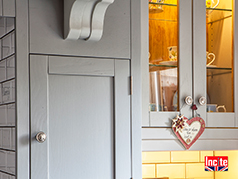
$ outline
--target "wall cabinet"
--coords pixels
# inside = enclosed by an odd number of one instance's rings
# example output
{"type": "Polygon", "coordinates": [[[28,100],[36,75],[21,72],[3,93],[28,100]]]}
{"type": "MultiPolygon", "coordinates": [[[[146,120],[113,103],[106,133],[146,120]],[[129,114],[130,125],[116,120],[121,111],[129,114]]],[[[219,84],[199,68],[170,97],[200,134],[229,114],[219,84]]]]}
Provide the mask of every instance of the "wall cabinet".
{"type": "Polygon", "coordinates": [[[131,96],[131,74],[138,85],[140,81],[140,67],[134,65],[141,63],[138,59],[139,54],[131,51],[131,43],[135,44],[135,40],[131,38],[131,23],[137,24],[132,27],[138,29],[138,20],[131,11],[136,14],[140,11],[137,0],[115,0],[113,4],[108,7],[105,17],[104,32],[101,40],[97,42],[88,42],[80,40],[63,40],[63,5],[63,0],[31,0],[12,0],[15,8],[13,16],[16,20],[16,100],[16,170],[14,177],[21,179],[78,178],[115,178],[120,179],[141,178],[141,140],[140,136],[141,132],[140,115],[134,111],[140,111],[140,92],[135,90],[131,96]],[[36,141],[36,134],[41,131],[48,136],[43,144],[36,141]]]}
{"type": "Polygon", "coordinates": [[[236,137],[238,124],[238,107],[237,88],[237,72],[238,68],[237,57],[238,34],[236,32],[238,21],[237,11],[238,5],[237,1],[232,1],[216,0],[212,1],[206,0],[182,0],[178,1],[174,0],[157,1],[153,0],[148,3],[149,9],[148,17],[149,31],[149,57],[146,75],[148,80],[144,82],[144,86],[150,95],[144,95],[145,103],[149,101],[149,108],[148,117],[143,118],[143,150],[182,150],[182,148],[177,140],[169,129],[171,126],[171,120],[179,114],[184,115],[189,118],[199,115],[203,118],[206,123],[206,128],[204,133],[198,141],[191,148],[192,150],[221,149],[234,149],[238,148],[238,138],[236,137]],[[186,97],[191,97],[193,103],[188,105],[185,102],[186,97]],[[190,106],[194,104],[197,106],[197,110],[192,110],[190,106]],[[231,142],[235,142],[229,146],[223,146],[231,142]],[[223,141],[223,144],[218,144],[218,142],[223,141]]]}

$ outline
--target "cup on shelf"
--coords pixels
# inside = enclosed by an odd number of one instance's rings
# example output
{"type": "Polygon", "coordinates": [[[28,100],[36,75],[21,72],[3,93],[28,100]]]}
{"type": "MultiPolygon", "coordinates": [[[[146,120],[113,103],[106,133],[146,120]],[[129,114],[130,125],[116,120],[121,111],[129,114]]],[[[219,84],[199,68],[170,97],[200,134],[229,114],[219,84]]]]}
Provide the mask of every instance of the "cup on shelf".
{"type": "MultiPolygon", "coordinates": [[[[152,13],[158,13],[163,12],[163,10],[162,5],[154,4],[149,4],[149,12],[152,13]]],[[[163,0],[149,0],[149,2],[156,3],[162,3],[165,1],[163,0]]]]}
{"type": "Polygon", "coordinates": [[[215,60],[215,54],[213,53],[206,52],[207,64],[207,66],[210,66],[215,60]]]}
{"type": "Polygon", "coordinates": [[[226,111],[225,105],[221,105],[219,106],[216,104],[207,104],[207,112],[222,112],[218,110],[223,109],[223,112],[227,112],[226,111]]]}
{"type": "Polygon", "coordinates": [[[169,48],[168,46],[169,60],[170,61],[177,61],[177,46],[170,46],[169,48]]]}

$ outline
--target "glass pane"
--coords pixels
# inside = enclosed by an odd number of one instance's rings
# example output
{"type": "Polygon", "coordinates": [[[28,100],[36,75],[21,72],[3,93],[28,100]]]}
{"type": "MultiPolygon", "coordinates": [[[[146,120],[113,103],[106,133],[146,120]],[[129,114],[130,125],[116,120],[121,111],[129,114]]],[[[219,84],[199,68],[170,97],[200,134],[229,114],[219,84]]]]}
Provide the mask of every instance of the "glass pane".
{"type": "Polygon", "coordinates": [[[234,94],[233,85],[233,48],[233,13],[232,8],[233,0],[206,0],[206,4],[207,8],[206,12],[207,20],[206,18],[207,23],[206,28],[207,26],[207,112],[234,112],[234,105],[233,98],[234,94]]]}
{"type": "Polygon", "coordinates": [[[178,58],[177,54],[178,38],[178,28],[177,5],[177,0],[149,0],[149,61],[150,83],[150,111],[178,111],[178,77],[177,73],[178,69],[177,66],[178,58]]]}

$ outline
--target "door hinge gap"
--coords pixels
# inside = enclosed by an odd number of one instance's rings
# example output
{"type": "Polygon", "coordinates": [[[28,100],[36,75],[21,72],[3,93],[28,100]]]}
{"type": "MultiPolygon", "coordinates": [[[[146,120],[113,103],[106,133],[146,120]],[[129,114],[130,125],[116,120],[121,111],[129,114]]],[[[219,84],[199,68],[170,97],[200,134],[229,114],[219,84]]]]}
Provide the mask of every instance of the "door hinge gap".
{"type": "Polygon", "coordinates": [[[134,94],[133,93],[133,78],[134,77],[130,76],[130,95],[134,94]]]}

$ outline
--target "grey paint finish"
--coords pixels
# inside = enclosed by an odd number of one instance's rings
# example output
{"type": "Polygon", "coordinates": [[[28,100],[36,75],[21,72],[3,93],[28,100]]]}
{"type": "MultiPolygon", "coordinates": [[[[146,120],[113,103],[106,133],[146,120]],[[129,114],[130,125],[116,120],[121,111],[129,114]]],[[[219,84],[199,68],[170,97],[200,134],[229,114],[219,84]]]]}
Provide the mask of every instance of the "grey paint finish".
{"type": "Polygon", "coordinates": [[[112,59],[96,59],[96,60],[92,58],[66,57],[60,57],[53,56],[49,57],[49,73],[52,74],[59,74],[78,75],[93,75],[110,76],[114,76],[114,60],[112,59]],[[65,60],[67,60],[67,63],[65,63],[65,60]]]}
{"type": "Polygon", "coordinates": [[[206,97],[207,90],[206,79],[207,81],[206,66],[206,8],[205,1],[199,1],[193,0],[193,53],[193,89],[194,93],[193,100],[194,98],[194,103],[199,106],[197,112],[197,113],[201,115],[205,122],[209,122],[208,121],[206,117],[206,105],[202,106],[198,103],[200,97],[206,97]]]}
{"type": "Polygon", "coordinates": [[[48,156],[48,150],[49,140],[41,144],[38,143],[35,139],[36,134],[41,131],[48,135],[49,112],[48,99],[48,81],[47,68],[48,64],[46,56],[31,56],[30,67],[30,85],[31,83],[30,89],[31,97],[30,95],[31,107],[31,145],[31,179],[37,179],[37,177],[44,179],[48,178],[49,172],[48,163],[49,165],[48,156]]]}
{"type": "MultiPolygon", "coordinates": [[[[31,126],[32,134],[31,157],[31,166],[32,179],[54,179],[73,178],[77,176],[84,178],[95,178],[95,177],[108,179],[115,178],[131,178],[131,167],[130,114],[129,77],[129,61],[115,60],[115,77],[70,75],[61,74],[55,75],[48,74],[48,57],[32,55],[30,60],[31,68],[31,126]],[[41,144],[35,141],[34,137],[38,131],[44,131],[48,137],[46,142],[41,144]],[[95,174],[91,174],[92,168],[95,174]]],[[[65,60],[66,65],[69,60],[65,60]]]]}
{"type": "MultiPolygon", "coordinates": [[[[82,178],[87,178],[91,179],[96,178],[102,178],[109,179],[113,178],[114,159],[113,144],[114,139],[113,118],[113,82],[112,78],[106,77],[95,77],[73,76],[50,75],[49,80],[49,130],[48,134],[49,146],[49,179],[82,178]]],[[[38,178],[36,175],[34,178],[38,178]]]]}
{"type": "Polygon", "coordinates": [[[15,17],[15,0],[2,0],[2,8],[3,8],[2,10],[3,16],[14,17],[15,17]]]}
{"type": "Polygon", "coordinates": [[[16,3],[16,48],[16,57],[17,61],[16,66],[16,88],[17,86],[16,98],[17,122],[16,120],[17,129],[16,133],[17,137],[17,142],[16,140],[17,146],[16,145],[17,152],[17,171],[16,169],[18,179],[29,179],[29,172],[30,168],[29,160],[30,162],[29,153],[29,135],[30,137],[29,128],[29,71],[28,58],[29,54],[28,37],[28,0],[17,0],[16,3]]]}
{"type": "Polygon", "coordinates": [[[87,42],[79,40],[63,40],[63,0],[40,0],[29,0],[30,28],[30,53],[53,54],[71,55],[82,56],[111,57],[120,58],[130,58],[130,1],[126,0],[116,0],[113,4],[108,7],[105,17],[104,30],[102,39],[98,42],[87,42]]]}

